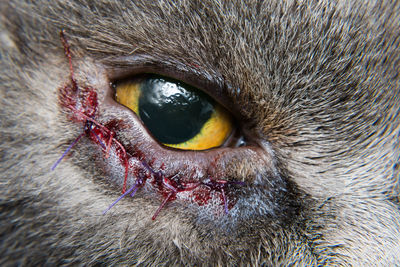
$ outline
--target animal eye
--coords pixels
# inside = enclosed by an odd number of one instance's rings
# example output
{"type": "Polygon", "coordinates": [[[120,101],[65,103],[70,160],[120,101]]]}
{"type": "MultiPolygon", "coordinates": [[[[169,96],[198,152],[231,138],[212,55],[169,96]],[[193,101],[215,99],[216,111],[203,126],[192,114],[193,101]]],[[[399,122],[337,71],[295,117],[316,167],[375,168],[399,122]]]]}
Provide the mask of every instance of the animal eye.
{"type": "Polygon", "coordinates": [[[148,130],[156,140],[166,146],[184,150],[204,150],[219,147],[224,145],[232,134],[234,130],[233,121],[232,117],[226,109],[202,91],[180,81],[156,75],[148,75],[132,79],[114,83],[116,101],[132,110],[141,120],[148,130]]]}

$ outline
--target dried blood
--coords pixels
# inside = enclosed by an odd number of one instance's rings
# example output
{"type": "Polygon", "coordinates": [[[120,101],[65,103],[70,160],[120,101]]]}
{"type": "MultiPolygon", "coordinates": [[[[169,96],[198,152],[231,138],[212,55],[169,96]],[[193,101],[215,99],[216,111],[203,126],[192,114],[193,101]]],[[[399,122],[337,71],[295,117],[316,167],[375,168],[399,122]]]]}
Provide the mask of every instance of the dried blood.
{"type": "MultiPolygon", "coordinates": [[[[125,176],[122,190],[122,194],[105,212],[115,205],[116,203],[128,194],[134,195],[136,191],[144,186],[147,182],[161,195],[163,200],[160,206],[152,217],[154,220],[166,204],[179,198],[196,204],[200,206],[208,205],[214,197],[220,198],[218,202],[226,212],[234,206],[236,201],[231,191],[236,186],[241,183],[214,179],[210,177],[200,182],[196,181],[190,177],[182,177],[175,175],[166,177],[163,172],[166,167],[166,163],[162,163],[158,171],[153,169],[154,159],[149,162],[145,161],[145,153],[136,146],[128,150],[134,152],[129,154],[125,148],[118,140],[118,130],[127,126],[122,119],[116,119],[110,120],[105,123],[101,123],[97,121],[98,98],[96,90],[91,86],[80,87],[74,77],[74,73],[72,63],[72,56],[69,44],[62,31],[60,35],[64,48],[65,54],[68,60],[70,69],[70,82],[59,89],[59,102],[62,109],[66,112],[69,119],[77,123],[83,123],[83,133],[77,138],[75,144],[84,133],[92,142],[100,147],[107,158],[112,150],[119,159],[120,164],[125,170],[125,176]],[[126,192],[128,172],[132,173],[136,179],[135,184],[126,192]],[[129,162],[133,159],[141,163],[141,167],[135,166],[130,166],[129,162]]],[[[55,165],[59,162],[72,147],[72,144],[55,165]]],[[[190,176],[194,177],[195,169],[190,176]]]]}

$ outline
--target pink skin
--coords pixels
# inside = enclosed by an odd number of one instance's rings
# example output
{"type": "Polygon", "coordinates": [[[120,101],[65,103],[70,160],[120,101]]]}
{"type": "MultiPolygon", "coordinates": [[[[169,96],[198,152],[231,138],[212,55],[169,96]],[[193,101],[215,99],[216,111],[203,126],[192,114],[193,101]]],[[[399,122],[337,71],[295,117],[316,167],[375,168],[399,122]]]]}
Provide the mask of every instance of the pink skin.
{"type": "MultiPolygon", "coordinates": [[[[84,135],[101,148],[107,160],[111,153],[117,157],[120,165],[125,169],[125,173],[122,188],[122,194],[104,213],[113,207],[122,198],[129,194],[133,197],[137,190],[148,184],[163,197],[163,201],[151,219],[154,220],[167,203],[178,198],[198,204],[199,206],[206,205],[211,201],[222,207],[225,214],[235,205],[236,199],[231,191],[238,186],[243,186],[245,182],[231,181],[213,178],[218,174],[211,170],[209,166],[215,169],[216,165],[221,159],[224,153],[219,154],[215,157],[202,157],[209,160],[197,161],[197,166],[188,173],[180,173],[181,165],[196,159],[199,152],[184,153],[163,148],[159,158],[171,159],[171,155],[175,155],[178,160],[181,164],[176,164],[170,172],[163,171],[165,163],[153,157],[149,162],[149,154],[151,157],[161,151],[143,151],[138,144],[128,149],[117,139],[120,130],[112,119],[103,124],[98,122],[98,99],[96,90],[91,87],[79,87],[74,77],[70,47],[62,31],[60,35],[69,64],[70,72],[70,83],[60,88],[59,93],[60,105],[69,115],[69,119],[75,122],[84,124],[84,131],[71,145],[53,166],[53,170],[61,160],[78,141],[84,135]],[[127,191],[129,173],[133,174],[135,181],[129,181],[133,186],[127,191]],[[179,161],[185,153],[184,161],[179,161]]],[[[108,99],[104,104],[115,108],[115,104],[108,99]]],[[[148,134],[143,137],[151,142],[156,143],[148,134]]],[[[228,157],[224,161],[231,159],[228,157]]]]}

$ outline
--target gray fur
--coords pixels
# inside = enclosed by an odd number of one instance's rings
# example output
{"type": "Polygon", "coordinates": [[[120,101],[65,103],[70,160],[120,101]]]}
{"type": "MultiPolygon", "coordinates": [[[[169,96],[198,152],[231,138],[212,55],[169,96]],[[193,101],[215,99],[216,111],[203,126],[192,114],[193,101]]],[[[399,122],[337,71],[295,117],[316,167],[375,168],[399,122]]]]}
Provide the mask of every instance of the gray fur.
{"type": "Polygon", "coordinates": [[[400,5],[398,1],[238,1],[33,1],[17,1],[1,2],[0,46],[1,56],[1,133],[0,156],[1,184],[0,207],[1,265],[135,265],[261,265],[272,266],[363,265],[400,266],[399,156],[400,124],[400,5]],[[272,154],[278,174],[266,174],[273,169],[250,162],[231,162],[237,173],[255,176],[258,182],[273,181],[277,193],[271,193],[263,187],[253,187],[242,197],[233,213],[219,220],[178,203],[169,205],[155,222],[150,217],[161,202],[142,193],[132,199],[126,199],[104,217],[101,212],[119,195],[119,190],[107,185],[105,172],[95,166],[92,145],[83,140],[53,173],[50,167],[82,129],[68,120],[58,105],[58,88],[68,80],[69,73],[59,36],[60,29],[65,29],[72,48],[79,83],[101,88],[107,86],[107,68],[130,66],[119,59],[133,55],[149,55],[160,61],[199,65],[202,72],[219,78],[229,85],[223,93],[239,116],[248,133],[267,154],[272,154]]]}

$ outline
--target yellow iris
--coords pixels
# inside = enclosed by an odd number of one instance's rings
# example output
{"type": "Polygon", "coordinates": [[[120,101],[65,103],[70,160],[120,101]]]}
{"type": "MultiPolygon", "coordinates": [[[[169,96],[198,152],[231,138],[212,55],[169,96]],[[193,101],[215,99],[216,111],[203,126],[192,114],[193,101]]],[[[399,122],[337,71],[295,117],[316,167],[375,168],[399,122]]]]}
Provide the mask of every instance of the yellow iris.
{"type": "MultiPolygon", "coordinates": [[[[184,150],[203,150],[218,147],[224,144],[227,139],[231,134],[233,130],[233,121],[231,116],[224,107],[217,103],[212,104],[213,109],[210,117],[205,122],[201,122],[200,129],[194,136],[180,143],[170,144],[166,143],[162,143],[163,145],[184,150]]],[[[140,117],[140,100],[142,92],[143,79],[136,81],[129,81],[116,84],[116,92],[115,97],[116,101],[132,110],[140,117]]],[[[196,120],[196,114],[181,114],[184,116],[193,116],[196,120]]],[[[200,101],[208,101],[205,97],[200,101]]],[[[199,93],[199,97],[201,98],[203,93],[199,93]]],[[[184,105],[190,105],[190,101],[184,105]]],[[[170,118],[170,120],[174,120],[176,118],[170,118]]]]}
{"type": "Polygon", "coordinates": [[[226,140],[230,135],[233,129],[232,127],[232,123],[230,114],[221,106],[217,104],[213,113],[210,119],[205,123],[200,131],[196,136],[185,142],[178,144],[164,144],[164,145],[180,149],[187,150],[203,150],[221,146],[226,140]]]}
{"type": "Polygon", "coordinates": [[[139,114],[139,105],[140,87],[140,83],[132,83],[126,82],[128,83],[123,83],[117,86],[116,89],[116,101],[132,110],[133,111],[137,114],[139,114]]]}

